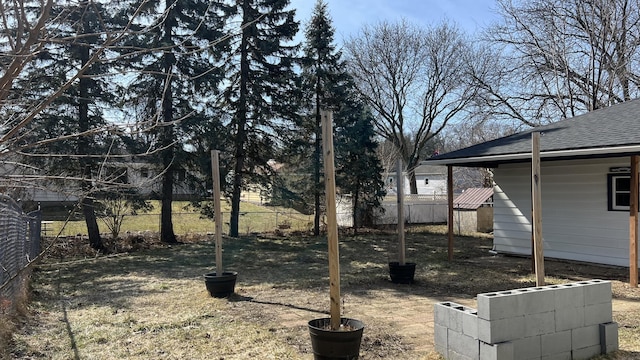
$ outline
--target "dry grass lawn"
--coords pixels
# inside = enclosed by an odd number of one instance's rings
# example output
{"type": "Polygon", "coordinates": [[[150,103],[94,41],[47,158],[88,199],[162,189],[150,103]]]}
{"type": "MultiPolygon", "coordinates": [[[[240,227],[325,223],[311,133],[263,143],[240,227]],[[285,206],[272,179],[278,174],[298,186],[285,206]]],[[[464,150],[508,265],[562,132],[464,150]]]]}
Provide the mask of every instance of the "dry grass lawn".
{"type": "MultiPolygon", "coordinates": [[[[306,323],[313,318],[326,317],[329,306],[326,240],[296,235],[282,237],[272,235],[225,240],[224,269],[239,271],[236,293],[228,299],[212,299],[206,291],[202,275],[214,269],[214,247],[211,243],[194,241],[171,247],[157,246],[136,252],[93,258],[63,257],[59,251],[37,267],[34,276],[32,301],[28,321],[13,338],[10,358],[22,359],[312,359],[311,347],[306,323]]],[[[477,293],[532,286],[534,282],[528,259],[490,255],[491,238],[456,237],[455,261],[447,262],[446,235],[413,230],[407,236],[407,260],[418,263],[414,285],[395,285],[388,280],[387,262],[395,259],[395,234],[374,231],[360,236],[340,235],[343,315],[364,321],[366,325],[360,359],[439,359],[433,348],[433,303],[450,299],[474,307],[477,293]]],[[[640,290],[627,287],[627,269],[562,262],[546,261],[548,283],[560,283],[592,278],[611,279],[614,291],[614,317],[620,326],[620,352],[600,359],[640,359],[640,290]]]]}

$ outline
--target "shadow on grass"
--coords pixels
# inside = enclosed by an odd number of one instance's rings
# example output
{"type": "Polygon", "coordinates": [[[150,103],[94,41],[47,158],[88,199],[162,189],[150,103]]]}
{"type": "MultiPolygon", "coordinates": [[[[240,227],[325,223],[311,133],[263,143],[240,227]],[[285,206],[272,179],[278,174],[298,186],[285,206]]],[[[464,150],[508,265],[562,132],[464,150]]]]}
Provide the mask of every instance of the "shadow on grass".
{"type": "Polygon", "coordinates": [[[299,310],[326,315],[330,312],[311,308],[303,307],[288,303],[274,302],[272,301],[258,300],[252,297],[249,297],[236,294],[233,294],[227,299],[231,302],[247,302],[265,305],[270,305],[292,309],[299,310]]]}

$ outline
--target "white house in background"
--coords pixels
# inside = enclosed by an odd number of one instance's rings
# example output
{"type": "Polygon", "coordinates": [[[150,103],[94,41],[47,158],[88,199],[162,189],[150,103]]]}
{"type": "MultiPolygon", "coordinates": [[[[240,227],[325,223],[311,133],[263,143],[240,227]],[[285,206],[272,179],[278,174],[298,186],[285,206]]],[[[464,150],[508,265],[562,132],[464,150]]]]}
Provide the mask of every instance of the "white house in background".
{"type": "MultiPolygon", "coordinates": [[[[447,169],[445,166],[423,165],[419,165],[415,171],[417,186],[417,193],[421,195],[439,195],[446,194],[447,186],[447,169]]],[[[387,177],[385,182],[388,195],[389,194],[396,195],[397,183],[397,176],[396,172],[390,172],[387,177]]],[[[404,194],[410,194],[410,185],[408,176],[405,171],[403,174],[404,178],[403,189],[404,194]]]]}
{"type": "MultiPolygon", "coordinates": [[[[540,139],[542,211],[542,226],[545,257],[550,257],[622,266],[630,266],[630,236],[629,215],[630,193],[630,160],[632,155],[640,155],[640,100],[633,100],[534,129],[541,133],[540,139]]],[[[531,130],[523,132],[434,157],[422,163],[432,165],[464,166],[492,168],[494,175],[494,248],[496,252],[531,255],[531,130]]]]}
{"type": "MultiPolygon", "coordinates": [[[[149,198],[157,198],[161,192],[162,185],[161,168],[154,164],[146,162],[109,162],[102,166],[99,174],[95,176],[105,182],[120,183],[135,189],[142,195],[149,198]]],[[[78,202],[78,195],[83,192],[78,188],[74,188],[78,183],[73,181],[73,186],[44,180],[32,179],[36,174],[24,174],[27,176],[24,181],[19,178],[11,178],[14,189],[5,182],[1,183],[4,191],[17,199],[36,202],[44,206],[78,202]]],[[[174,200],[188,199],[194,194],[194,190],[187,185],[186,178],[186,171],[180,167],[174,172],[175,179],[173,193],[174,200]]],[[[15,166],[0,164],[0,178],[4,174],[16,175],[15,166]]]]}

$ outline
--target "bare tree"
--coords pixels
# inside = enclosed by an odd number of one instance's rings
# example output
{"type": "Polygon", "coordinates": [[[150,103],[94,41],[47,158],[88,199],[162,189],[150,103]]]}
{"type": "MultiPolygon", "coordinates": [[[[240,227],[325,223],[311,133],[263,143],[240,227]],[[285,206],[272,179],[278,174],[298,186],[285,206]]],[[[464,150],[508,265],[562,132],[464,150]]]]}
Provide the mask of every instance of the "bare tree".
{"type": "Polygon", "coordinates": [[[498,10],[503,19],[487,31],[487,37],[493,47],[484,53],[485,71],[474,74],[482,94],[484,112],[491,117],[513,119],[530,126],[574,116],[589,111],[638,97],[640,92],[640,2],[636,0],[542,0],[533,1],[497,0],[498,10]]]}
{"type": "Polygon", "coordinates": [[[445,22],[429,28],[419,28],[404,20],[396,23],[381,22],[371,26],[365,26],[357,37],[350,38],[345,45],[347,52],[349,68],[355,79],[357,88],[366,99],[376,115],[376,132],[396,147],[408,171],[411,193],[418,193],[414,170],[419,164],[421,152],[430,140],[444,129],[448,122],[460,116],[472,100],[476,92],[467,75],[470,66],[471,48],[458,28],[445,22]]]}

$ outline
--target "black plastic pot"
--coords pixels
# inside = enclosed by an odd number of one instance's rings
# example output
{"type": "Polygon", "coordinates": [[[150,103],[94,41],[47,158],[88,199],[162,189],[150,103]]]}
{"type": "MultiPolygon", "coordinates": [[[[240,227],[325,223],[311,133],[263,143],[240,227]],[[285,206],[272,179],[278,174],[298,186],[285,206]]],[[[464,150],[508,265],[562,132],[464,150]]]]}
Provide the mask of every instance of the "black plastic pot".
{"type": "Polygon", "coordinates": [[[217,276],[216,272],[209,273],[204,275],[206,287],[208,291],[212,297],[221,298],[227,297],[234,293],[234,290],[237,277],[237,272],[233,271],[223,272],[221,276],[217,276]]]}
{"type": "Polygon", "coordinates": [[[405,265],[400,265],[399,262],[389,262],[389,271],[392,283],[408,284],[412,284],[414,281],[416,263],[405,263],[405,265]]]}
{"type": "Polygon", "coordinates": [[[308,325],[311,339],[314,356],[314,360],[358,360],[361,341],[364,328],[364,324],[358,320],[346,318],[341,318],[341,329],[334,331],[330,330],[330,318],[322,318],[309,321],[308,325]]]}

